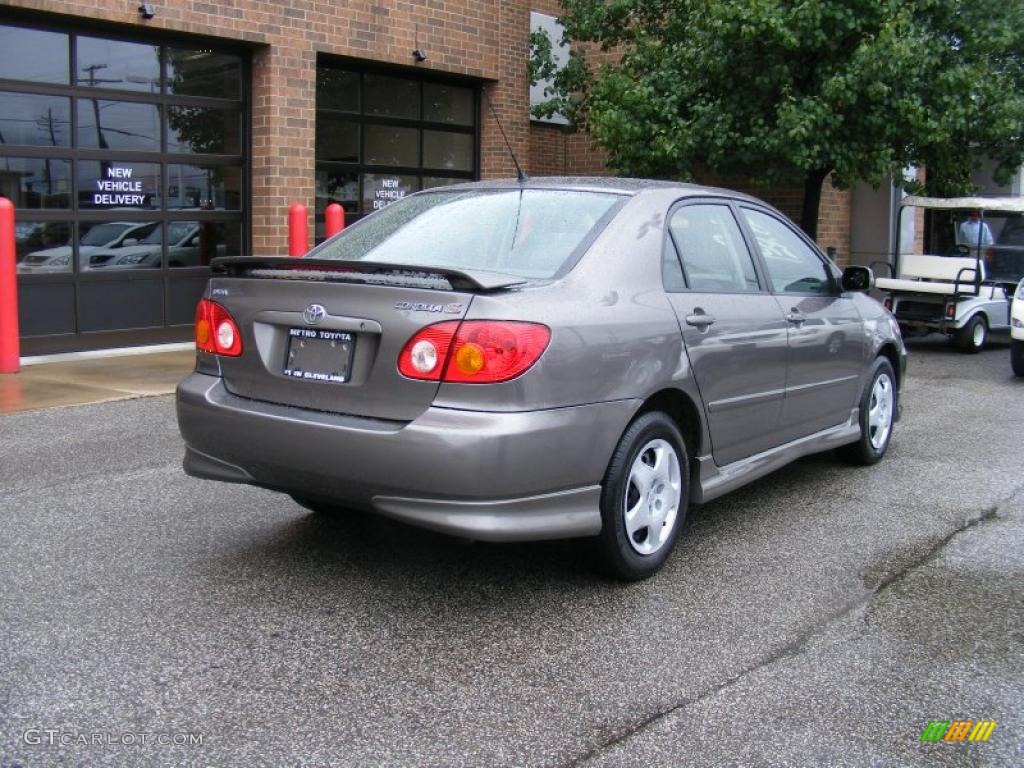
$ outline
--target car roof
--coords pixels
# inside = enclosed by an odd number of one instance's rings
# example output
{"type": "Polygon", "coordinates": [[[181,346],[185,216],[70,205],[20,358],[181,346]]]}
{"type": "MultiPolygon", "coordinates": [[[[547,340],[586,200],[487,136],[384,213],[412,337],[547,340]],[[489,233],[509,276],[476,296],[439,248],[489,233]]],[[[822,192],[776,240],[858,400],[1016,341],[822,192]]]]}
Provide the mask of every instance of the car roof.
{"type": "Polygon", "coordinates": [[[587,177],[583,176],[546,176],[542,177],[530,177],[521,182],[514,178],[471,182],[430,189],[424,191],[450,191],[481,189],[545,189],[604,192],[628,195],[636,195],[648,191],[676,190],[689,196],[725,196],[757,202],[762,202],[746,194],[727,189],[688,183],[662,180],[604,176],[587,177]]]}

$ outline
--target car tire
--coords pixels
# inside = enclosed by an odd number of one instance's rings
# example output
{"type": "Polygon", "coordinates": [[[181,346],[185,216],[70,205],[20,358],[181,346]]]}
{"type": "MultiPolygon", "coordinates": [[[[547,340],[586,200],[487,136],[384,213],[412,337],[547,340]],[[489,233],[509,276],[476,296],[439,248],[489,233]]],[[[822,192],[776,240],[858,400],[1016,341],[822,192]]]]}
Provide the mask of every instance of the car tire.
{"type": "Polygon", "coordinates": [[[601,503],[602,530],[597,542],[601,568],[610,576],[627,581],[636,581],[650,577],[662,567],[674,547],[687,510],[689,491],[689,460],[683,438],[675,422],[664,412],[654,411],[640,414],[627,428],[614,451],[602,484],[601,503]]]}
{"type": "Polygon", "coordinates": [[[985,348],[988,338],[988,327],[984,317],[980,314],[975,314],[963,327],[956,332],[955,339],[957,346],[963,351],[969,353],[977,353],[985,348]]]}
{"type": "Polygon", "coordinates": [[[1024,341],[1015,339],[1011,341],[1011,366],[1015,375],[1019,377],[1024,377],[1024,341]]]}
{"type": "Polygon", "coordinates": [[[898,406],[898,394],[895,375],[890,361],[884,357],[878,357],[874,363],[859,405],[860,436],[857,441],[839,449],[841,455],[849,462],[860,465],[872,465],[881,460],[887,451],[891,439],[898,406]]]}

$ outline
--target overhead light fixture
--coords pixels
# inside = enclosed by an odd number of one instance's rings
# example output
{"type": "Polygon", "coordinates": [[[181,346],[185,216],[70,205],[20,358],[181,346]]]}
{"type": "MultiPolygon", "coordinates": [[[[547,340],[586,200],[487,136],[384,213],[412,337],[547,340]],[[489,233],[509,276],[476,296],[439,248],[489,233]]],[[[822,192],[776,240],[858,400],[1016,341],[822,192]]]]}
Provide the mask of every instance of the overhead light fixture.
{"type": "Polygon", "coordinates": [[[153,4],[143,3],[138,7],[138,11],[141,17],[146,20],[151,19],[155,16],[155,8],[153,4]]]}
{"type": "Polygon", "coordinates": [[[413,58],[417,63],[421,63],[427,59],[427,55],[426,52],[419,48],[416,48],[412,53],[413,58]]]}

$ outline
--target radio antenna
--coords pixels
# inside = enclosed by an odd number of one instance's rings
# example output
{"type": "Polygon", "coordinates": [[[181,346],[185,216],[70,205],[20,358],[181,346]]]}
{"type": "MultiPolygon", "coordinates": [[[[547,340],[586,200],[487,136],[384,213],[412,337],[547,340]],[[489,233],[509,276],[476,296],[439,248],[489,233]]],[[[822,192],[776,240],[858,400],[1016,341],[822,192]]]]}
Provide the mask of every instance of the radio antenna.
{"type": "Polygon", "coordinates": [[[491,113],[496,123],[516,169],[518,183],[524,183],[529,179],[523,171],[518,161],[510,143],[507,138],[497,114],[489,97],[484,92],[484,97],[487,103],[491,113]]]}

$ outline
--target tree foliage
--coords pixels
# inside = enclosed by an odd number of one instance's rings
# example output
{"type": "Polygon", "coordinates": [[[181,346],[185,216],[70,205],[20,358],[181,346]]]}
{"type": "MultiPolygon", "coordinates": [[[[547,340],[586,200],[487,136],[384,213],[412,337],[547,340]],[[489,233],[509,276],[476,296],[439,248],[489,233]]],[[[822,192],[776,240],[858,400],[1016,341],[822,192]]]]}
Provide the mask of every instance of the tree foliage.
{"type": "MultiPolygon", "coordinates": [[[[997,180],[1004,181],[1024,160],[1024,5],[1019,0],[562,0],[566,40],[574,43],[570,65],[555,75],[550,100],[538,112],[557,110],[590,131],[620,174],[689,180],[703,167],[723,175],[770,183],[802,183],[805,190],[804,229],[814,235],[822,181],[830,174],[843,188],[861,180],[877,185],[898,178],[907,165],[926,166],[928,193],[948,194],[969,191],[970,176],[985,158],[995,161],[997,180]]],[[[531,75],[538,79],[553,75],[549,41],[535,34],[531,75]]]]}

